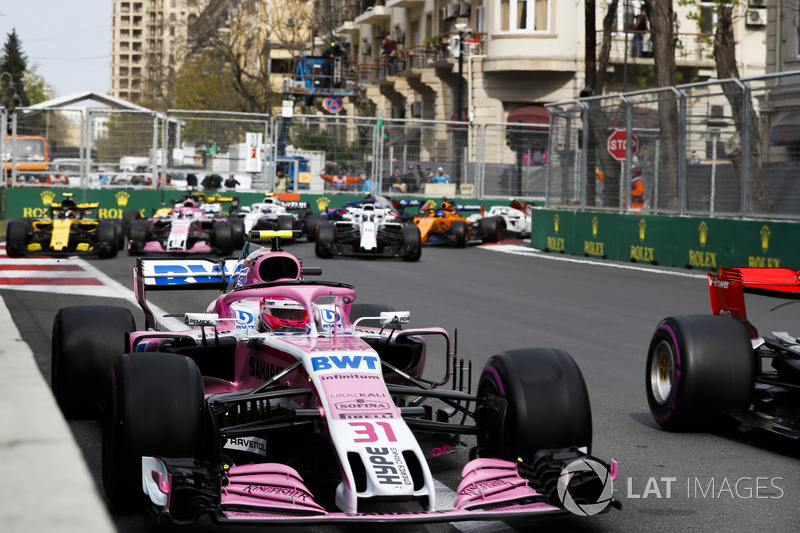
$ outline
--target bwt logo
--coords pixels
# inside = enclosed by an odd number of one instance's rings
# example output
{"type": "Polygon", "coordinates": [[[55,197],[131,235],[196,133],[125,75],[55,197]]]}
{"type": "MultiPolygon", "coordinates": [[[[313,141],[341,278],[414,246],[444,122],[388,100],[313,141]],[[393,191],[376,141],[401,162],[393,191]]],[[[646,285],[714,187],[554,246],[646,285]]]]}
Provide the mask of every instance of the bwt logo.
{"type": "Polygon", "coordinates": [[[347,369],[358,370],[366,366],[367,369],[374,370],[378,369],[378,356],[364,356],[359,355],[355,356],[340,356],[318,357],[311,357],[313,371],[328,370],[336,369],[343,370],[347,369]]]}
{"type": "Polygon", "coordinates": [[[236,309],[238,310],[234,310],[235,318],[236,329],[247,329],[255,324],[255,318],[253,313],[236,309]]]}

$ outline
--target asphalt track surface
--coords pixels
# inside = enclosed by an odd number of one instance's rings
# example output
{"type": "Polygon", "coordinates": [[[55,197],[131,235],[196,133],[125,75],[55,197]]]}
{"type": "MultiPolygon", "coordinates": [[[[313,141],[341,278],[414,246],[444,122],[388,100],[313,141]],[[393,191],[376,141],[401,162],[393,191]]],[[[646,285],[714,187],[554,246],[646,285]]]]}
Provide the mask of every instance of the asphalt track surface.
{"type": "MultiPolygon", "coordinates": [[[[458,333],[458,355],[474,362],[473,388],[486,358],[507,348],[552,347],[568,351],[581,367],[591,395],[594,432],[593,453],[601,458],[619,460],[619,473],[614,486],[615,498],[621,501],[624,509],[592,517],[567,516],[510,523],[488,522],[392,527],[387,530],[451,532],[540,531],[678,532],[691,531],[746,531],[795,532],[800,530],[800,443],[759,432],[719,429],[712,433],[674,434],[659,430],[649,414],[644,388],[646,350],[653,332],[660,319],[673,314],[709,313],[706,280],[702,272],[599,261],[537,252],[520,243],[462,249],[425,248],[420,262],[315,258],[311,244],[301,242],[286,248],[310,266],[323,266],[323,279],[352,283],[359,289],[359,302],[388,304],[399,310],[410,310],[413,326],[439,325],[458,333]]],[[[91,304],[122,305],[131,308],[141,328],[144,316],[131,300],[132,258],[124,253],[112,260],[63,261],[81,266],[81,277],[93,280],[82,285],[32,288],[23,284],[0,290],[23,341],[28,344],[46,382],[50,379],[50,332],[57,309],[69,305],[91,304]]],[[[800,304],[769,311],[780,302],[748,295],[748,315],[761,330],[800,333],[797,322],[800,304]]],[[[99,426],[93,421],[72,422],[68,425],[99,488],[100,450],[99,426]]],[[[153,293],[152,302],[168,312],[202,311],[215,293],[153,293]]],[[[441,486],[440,499],[446,499],[459,480],[458,472],[467,459],[465,452],[433,465],[434,474],[441,486]]],[[[118,532],[163,531],[144,515],[111,515],[118,532]]],[[[202,524],[190,531],[245,531],[253,529],[202,524]]],[[[40,512],[45,514],[58,506],[42,500],[40,512]]],[[[337,531],[332,527],[316,527],[313,531],[337,531]]],[[[61,275],[76,278],[76,274],[67,270],[61,275]]]]}

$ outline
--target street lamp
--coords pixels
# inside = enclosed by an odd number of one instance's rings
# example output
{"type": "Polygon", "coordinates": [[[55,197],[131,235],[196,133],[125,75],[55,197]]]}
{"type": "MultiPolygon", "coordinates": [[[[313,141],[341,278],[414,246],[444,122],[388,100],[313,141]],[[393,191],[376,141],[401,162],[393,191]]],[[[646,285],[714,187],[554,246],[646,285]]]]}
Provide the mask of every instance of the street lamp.
{"type": "MultiPolygon", "coordinates": [[[[464,49],[463,46],[464,34],[471,34],[471,29],[468,28],[466,23],[456,23],[454,26],[458,33],[457,43],[451,43],[451,53],[458,58],[458,75],[456,97],[456,101],[455,105],[458,122],[462,122],[464,117],[462,116],[463,102],[463,53],[464,49]]],[[[461,180],[462,147],[457,145],[455,182],[457,190],[460,190],[461,180]]],[[[456,131],[463,132],[459,126],[456,131]]],[[[465,134],[469,134],[468,129],[465,134]]]]}

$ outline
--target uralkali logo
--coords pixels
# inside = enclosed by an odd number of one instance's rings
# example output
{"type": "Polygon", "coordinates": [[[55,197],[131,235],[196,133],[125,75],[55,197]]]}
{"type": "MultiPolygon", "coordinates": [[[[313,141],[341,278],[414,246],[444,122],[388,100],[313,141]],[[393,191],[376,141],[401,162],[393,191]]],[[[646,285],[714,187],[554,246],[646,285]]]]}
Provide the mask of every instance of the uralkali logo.
{"type": "Polygon", "coordinates": [[[583,516],[589,516],[597,514],[605,510],[611,502],[613,495],[613,481],[607,468],[598,462],[587,458],[582,458],[572,462],[562,470],[557,487],[557,492],[559,499],[567,510],[575,514],[583,516]],[[598,497],[596,502],[579,503],[575,502],[569,490],[570,482],[576,473],[592,471],[601,481],[603,485],[601,493],[598,497]]]}

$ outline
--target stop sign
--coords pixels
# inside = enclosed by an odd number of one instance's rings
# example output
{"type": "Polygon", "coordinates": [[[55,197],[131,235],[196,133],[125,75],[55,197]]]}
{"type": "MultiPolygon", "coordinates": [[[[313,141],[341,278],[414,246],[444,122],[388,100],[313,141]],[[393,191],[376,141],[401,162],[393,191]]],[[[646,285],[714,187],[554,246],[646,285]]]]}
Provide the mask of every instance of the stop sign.
{"type": "MultiPolygon", "coordinates": [[[[617,129],[610,134],[607,141],[607,151],[616,161],[623,161],[626,159],[627,139],[626,130],[622,129],[617,129]]],[[[631,154],[636,154],[638,151],[639,140],[635,135],[631,135],[632,142],[631,149],[631,154]]]]}

